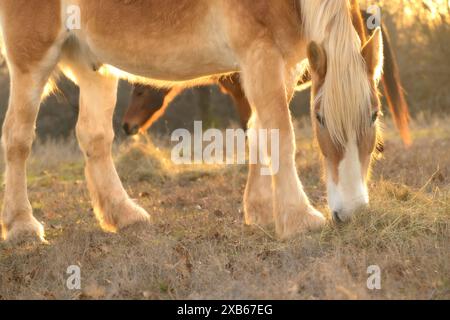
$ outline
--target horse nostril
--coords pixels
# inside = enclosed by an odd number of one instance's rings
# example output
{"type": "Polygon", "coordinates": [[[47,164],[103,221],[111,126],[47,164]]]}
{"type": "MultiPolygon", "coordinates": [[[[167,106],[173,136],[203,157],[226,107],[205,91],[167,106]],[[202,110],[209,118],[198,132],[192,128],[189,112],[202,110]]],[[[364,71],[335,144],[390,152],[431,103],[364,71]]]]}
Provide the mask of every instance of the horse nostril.
{"type": "Polygon", "coordinates": [[[123,125],[123,129],[127,135],[131,134],[129,132],[129,127],[128,123],[124,123],[123,125]]]}
{"type": "Polygon", "coordinates": [[[132,127],[127,123],[124,123],[123,128],[126,134],[132,136],[132,135],[136,135],[139,131],[139,127],[140,126],[136,125],[132,127]]]}
{"type": "Polygon", "coordinates": [[[339,212],[337,211],[333,211],[332,216],[333,221],[338,224],[341,223],[343,223],[343,221],[339,216],[339,212]]]}

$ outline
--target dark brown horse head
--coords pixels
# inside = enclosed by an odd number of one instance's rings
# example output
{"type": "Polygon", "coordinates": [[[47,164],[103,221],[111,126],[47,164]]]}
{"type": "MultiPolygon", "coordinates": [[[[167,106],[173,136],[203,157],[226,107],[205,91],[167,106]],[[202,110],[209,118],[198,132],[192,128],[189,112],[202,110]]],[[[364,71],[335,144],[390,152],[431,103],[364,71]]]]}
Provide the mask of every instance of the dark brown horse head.
{"type": "MultiPolygon", "coordinates": [[[[151,86],[138,84],[133,87],[131,95],[130,102],[122,122],[123,128],[127,135],[135,135],[146,130],[163,115],[169,104],[183,91],[184,87],[175,87],[168,89],[159,89],[151,86]]],[[[234,102],[242,124],[242,128],[246,129],[251,113],[251,109],[240,84],[240,79],[238,73],[230,76],[219,79],[217,83],[224,94],[230,95],[234,102]]]]}
{"type": "Polygon", "coordinates": [[[127,111],[123,119],[123,128],[127,135],[136,135],[139,131],[148,129],[153,122],[158,119],[164,108],[166,97],[172,89],[159,89],[143,85],[134,85],[127,111]]]}

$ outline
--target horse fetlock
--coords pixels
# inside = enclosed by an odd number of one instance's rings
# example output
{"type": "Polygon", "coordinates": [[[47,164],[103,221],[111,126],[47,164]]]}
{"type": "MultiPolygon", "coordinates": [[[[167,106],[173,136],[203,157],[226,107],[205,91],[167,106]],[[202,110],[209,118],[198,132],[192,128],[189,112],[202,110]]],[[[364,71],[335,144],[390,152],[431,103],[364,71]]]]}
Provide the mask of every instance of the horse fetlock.
{"type": "Polygon", "coordinates": [[[244,195],[244,205],[245,223],[248,225],[253,225],[266,226],[273,223],[273,203],[272,180],[271,176],[263,176],[258,173],[259,167],[255,166],[250,166],[250,170],[247,184],[244,195]]]}
{"type": "Polygon", "coordinates": [[[253,197],[244,199],[244,203],[245,223],[248,225],[254,225],[265,226],[269,225],[273,223],[273,212],[272,197],[258,198],[253,197]]]}

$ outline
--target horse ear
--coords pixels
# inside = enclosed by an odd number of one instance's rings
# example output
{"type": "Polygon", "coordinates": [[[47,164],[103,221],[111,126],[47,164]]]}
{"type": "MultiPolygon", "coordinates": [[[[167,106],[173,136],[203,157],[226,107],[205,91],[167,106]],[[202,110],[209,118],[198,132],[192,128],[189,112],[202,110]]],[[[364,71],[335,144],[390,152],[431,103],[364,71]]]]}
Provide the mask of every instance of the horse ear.
{"type": "Polygon", "coordinates": [[[362,50],[362,54],[366,62],[369,73],[375,77],[375,79],[380,79],[383,68],[383,39],[382,32],[379,26],[374,32],[371,37],[364,46],[362,50]]]}
{"type": "Polygon", "coordinates": [[[327,59],[326,54],[324,48],[320,45],[313,41],[308,45],[307,50],[307,55],[311,69],[314,72],[321,78],[325,78],[327,69],[327,59]]]}

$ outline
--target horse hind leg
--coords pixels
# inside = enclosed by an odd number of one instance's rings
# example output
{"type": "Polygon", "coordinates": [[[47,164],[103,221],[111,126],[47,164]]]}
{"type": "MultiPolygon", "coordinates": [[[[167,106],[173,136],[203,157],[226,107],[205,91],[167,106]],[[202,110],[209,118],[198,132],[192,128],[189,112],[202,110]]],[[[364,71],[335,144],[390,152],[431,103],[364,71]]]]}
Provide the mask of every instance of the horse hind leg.
{"type": "Polygon", "coordinates": [[[230,95],[234,103],[235,107],[240,119],[241,127],[245,130],[247,130],[248,126],[252,113],[250,105],[244,92],[241,83],[240,74],[234,74],[229,77],[224,77],[219,80],[219,85],[223,93],[230,95]]]}
{"type": "Polygon", "coordinates": [[[115,231],[135,223],[149,220],[149,214],[131,200],[123,187],[114,165],[111,152],[114,137],[113,124],[113,115],[116,103],[118,82],[117,78],[110,75],[104,75],[92,70],[87,62],[75,61],[64,61],[64,66],[70,69],[75,81],[80,88],[80,97],[79,116],[76,128],[76,132],[80,147],[83,152],[86,161],[85,174],[95,213],[103,229],[110,231],[115,231]]]}
{"type": "Polygon", "coordinates": [[[35,135],[35,126],[40,103],[48,80],[57,63],[60,47],[56,43],[47,52],[39,62],[28,63],[21,60],[21,66],[16,65],[12,60],[8,61],[10,76],[10,96],[8,109],[2,129],[2,143],[5,160],[5,186],[4,199],[1,218],[2,226],[2,237],[9,241],[20,241],[26,239],[30,239],[44,241],[44,228],[33,215],[27,191],[26,162],[30,154],[32,145],[35,135]]]}

